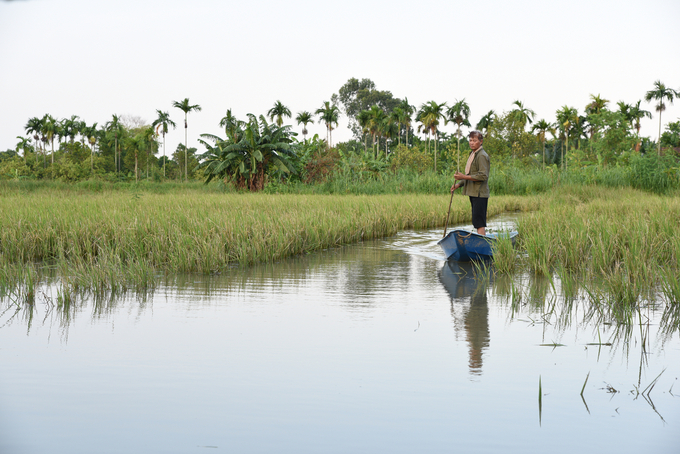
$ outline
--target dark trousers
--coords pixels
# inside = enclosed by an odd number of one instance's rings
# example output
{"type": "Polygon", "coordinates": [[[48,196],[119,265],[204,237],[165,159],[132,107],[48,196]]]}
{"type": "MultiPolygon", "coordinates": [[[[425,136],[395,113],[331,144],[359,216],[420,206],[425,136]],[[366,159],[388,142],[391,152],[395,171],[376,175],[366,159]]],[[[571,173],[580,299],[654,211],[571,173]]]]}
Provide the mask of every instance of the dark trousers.
{"type": "Polygon", "coordinates": [[[478,229],[482,227],[486,227],[486,218],[487,214],[488,198],[477,197],[469,196],[470,200],[472,209],[472,223],[475,229],[478,229]]]}

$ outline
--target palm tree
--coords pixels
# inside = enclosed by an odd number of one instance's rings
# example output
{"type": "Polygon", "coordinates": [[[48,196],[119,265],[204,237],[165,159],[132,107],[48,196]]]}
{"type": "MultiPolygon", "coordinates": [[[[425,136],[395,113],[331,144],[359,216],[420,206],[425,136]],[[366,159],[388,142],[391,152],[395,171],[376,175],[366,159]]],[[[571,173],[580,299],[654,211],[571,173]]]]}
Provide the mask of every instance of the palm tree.
{"type": "Polygon", "coordinates": [[[372,148],[375,154],[375,158],[378,159],[378,150],[376,147],[376,136],[380,136],[382,132],[384,122],[388,115],[376,104],[370,108],[368,117],[368,129],[372,136],[373,140],[372,144],[372,148]]]}
{"type": "Polygon", "coordinates": [[[47,114],[43,117],[42,122],[43,127],[42,132],[43,136],[51,143],[51,164],[54,165],[54,141],[55,135],[57,128],[57,121],[51,115],[47,114]]]}
{"type": "Polygon", "coordinates": [[[291,112],[287,106],[283,105],[278,99],[274,104],[273,108],[268,111],[268,115],[271,121],[274,121],[274,117],[276,117],[276,123],[280,128],[283,124],[283,117],[291,118],[291,112]]]}
{"type": "Polygon", "coordinates": [[[366,142],[366,136],[370,129],[369,127],[370,123],[371,114],[370,110],[362,110],[357,116],[357,122],[362,130],[362,134],[364,138],[364,149],[366,150],[367,147],[366,142]]]}
{"type": "Polygon", "coordinates": [[[79,124],[77,115],[72,115],[70,119],[64,119],[62,122],[62,126],[64,129],[64,134],[69,137],[71,143],[74,144],[75,137],[78,133],[79,124]]]}
{"type": "Polygon", "coordinates": [[[586,107],[586,113],[592,113],[599,114],[602,110],[606,109],[607,104],[611,101],[601,98],[599,94],[596,95],[590,94],[591,102],[586,107]]]}
{"type": "Polygon", "coordinates": [[[654,81],[654,89],[647,92],[645,98],[647,102],[654,100],[658,101],[655,109],[659,114],[659,125],[658,148],[658,153],[660,156],[661,150],[661,116],[666,107],[664,101],[667,100],[672,105],[675,97],[680,97],[680,93],[670,88],[667,88],[660,80],[654,81]]]}
{"type": "Polygon", "coordinates": [[[397,126],[398,134],[398,144],[401,145],[401,129],[402,121],[404,118],[405,114],[400,107],[395,107],[392,112],[390,116],[391,121],[397,126]]]}
{"type": "Polygon", "coordinates": [[[545,167],[545,150],[546,132],[550,132],[554,131],[553,125],[545,120],[541,119],[535,123],[532,127],[532,133],[538,132],[537,137],[542,142],[543,148],[543,167],[545,167]]]}
{"type": "Polygon", "coordinates": [[[470,123],[468,119],[470,114],[470,108],[463,98],[462,100],[458,101],[447,110],[446,122],[452,122],[457,124],[457,130],[456,134],[457,138],[457,145],[458,159],[457,168],[460,169],[460,149],[461,127],[463,125],[470,127],[470,123]]]}
{"type": "Polygon", "coordinates": [[[86,142],[89,138],[86,135],[86,131],[88,127],[85,121],[79,121],[81,122],[77,122],[77,126],[76,128],[78,132],[81,136],[81,142],[83,149],[83,151],[86,147],[86,142]]]}
{"type": "Polygon", "coordinates": [[[97,125],[96,121],[91,127],[85,126],[82,131],[83,137],[86,137],[91,147],[91,171],[93,171],[93,157],[94,149],[98,134],[97,125]]]}
{"type": "Polygon", "coordinates": [[[513,110],[511,110],[508,116],[511,121],[516,124],[524,131],[527,123],[531,124],[536,113],[532,110],[524,107],[522,101],[517,100],[512,103],[516,106],[513,110]]]}
{"type": "Polygon", "coordinates": [[[333,124],[338,125],[339,117],[340,112],[338,107],[334,104],[331,105],[331,103],[325,100],[322,107],[316,110],[315,114],[319,116],[319,120],[326,123],[328,144],[329,150],[332,145],[332,136],[333,124]]]}
{"type": "Polygon", "coordinates": [[[154,155],[157,150],[157,144],[156,139],[158,135],[155,131],[153,125],[145,128],[141,131],[142,143],[143,148],[145,152],[146,170],[146,175],[147,181],[149,176],[149,166],[150,156],[154,155]]]}
{"type": "Polygon", "coordinates": [[[29,151],[33,148],[30,143],[30,138],[26,138],[21,136],[16,136],[16,138],[20,140],[17,144],[15,150],[16,148],[17,154],[20,149],[23,150],[24,161],[26,162],[27,158],[27,151],[29,151]]]}
{"type": "Polygon", "coordinates": [[[158,117],[151,125],[156,128],[156,133],[157,135],[160,128],[160,132],[163,138],[163,175],[165,178],[166,174],[165,168],[166,162],[166,144],[165,137],[167,132],[169,132],[169,127],[170,125],[173,129],[177,128],[175,122],[170,119],[168,112],[162,112],[161,110],[157,110],[158,117]]]}
{"type": "Polygon", "coordinates": [[[430,102],[422,104],[420,109],[417,114],[416,121],[420,122],[422,126],[418,129],[428,132],[428,149],[429,151],[430,135],[431,134],[435,135],[434,166],[435,173],[436,171],[438,131],[439,120],[444,118],[443,109],[446,105],[446,103],[439,104],[434,101],[430,101],[430,102]]]}
{"type": "MultiPolygon", "coordinates": [[[[307,125],[310,123],[314,123],[313,118],[313,114],[307,111],[302,111],[297,114],[296,119],[298,125],[302,124],[303,126],[302,133],[306,143],[306,135],[308,134],[307,125]]],[[[280,123],[278,126],[281,127],[280,123]]]]}
{"type": "MultiPolygon", "coordinates": [[[[611,101],[601,98],[599,94],[596,95],[590,94],[591,102],[585,107],[585,111],[587,116],[592,115],[596,115],[600,114],[604,109],[605,111],[607,104],[611,101]]],[[[597,127],[591,124],[590,131],[590,139],[595,140],[595,135],[597,132],[597,127]]]]}
{"type": "MultiPolygon", "coordinates": [[[[639,99],[635,105],[631,105],[628,111],[628,117],[631,121],[631,125],[635,128],[636,134],[639,138],[641,126],[641,119],[646,117],[650,119],[652,118],[651,112],[645,110],[640,107],[641,101],[639,99]]],[[[636,151],[640,151],[641,141],[640,139],[636,145],[636,151]]]]}
{"type": "Polygon", "coordinates": [[[187,143],[187,128],[188,130],[187,117],[188,113],[192,111],[196,111],[197,112],[202,110],[201,105],[191,105],[188,98],[186,98],[180,102],[176,101],[173,102],[173,106],[179,109],[184,112],[185,116],[185,146],[184,150],[185,154],[185,181],[188,181],[188,161],[187,152],[188,148],[187,143]]]}
{"type": "Polygon", "coordinates": [[[556,113],[557,120],[559,129],[563,130],[566,141],[565,151],[563,151],[562,156],[563,168],[567,169],[566,168],[565,154],[568,150],[569,136],[573,127],[579,121],[577,109],[565,105],[559,110],[556,113]]]}
{"type": "Polygon", "coordinates": [[[105,124],[105,130],[114,132],[114,140],[115,138],[114,147],[114,164],[116,169],[116,173],[119,173],[120,162],[118,150],[118,142],[119,134],[122,133],[122,127],[119,116],[112,114],[112,120],[105,124]]]}
{"type": "Polygon", "coordinates": [[[619,111],[635,130],[638,140],[636,144],[635,151],[640,151],[641,142],[639,139],[639,133],[641,128],[640,119],[647,117],[651,119],[653,114],[641,108],[641,100],[638,100],[635,105],[629,104],[622,101],[618,102],[619,111]]]}
{"type": "Polygon", "coordinates": [[[40,135],[42,132],[42,128],[43,128],[41,119],[37,117],[34,117],[29,119],[25,127],[24,128],[27,134],[32,134],[32,138],[34,139],[36,153],[39,149],[39,143],[40,135]]]}
{"type": "Polygon", "coordinates": [[[240,133],[244,124],[244,122],[236,118],[232,113],[231,109],[228,109],[224,117],[220,121],[219,126],[224,128],[227,135],[235,143],[240,140],[240,133]]]}
{"type": "Polygon", "coordinates": [[[482,131],[486,136],[488,129],[493,123],[495,119],[495,113],[492,109],[488,113],[481,117],[480,121],[476,125],[476,129],[482,131]]]}
{"type": "MultiPolygon", "coordinates": [[[[135,182],[138,183],[138,156],[139,152],[143,147],[143,138],[140,133],[132,137],[127,137],[124,141],[124,145],[126,150],[134,152],[135,167],[134,168],[135,178],[135,182]]],[[[126,157],[130,155],[127,152],[126,157]]]]}
{"type": "Polygon", "coordinates": [[[624,102],[625,101],[619,101],[617,103],[619,110],[617,111],[623,115],[626,120],[632,124],[632,119],[630,113],[630,111],[632,107],[632,105],[624,102]]]}
{"type": "Polygon", "coordinates": [[[399,136],[399,129],[396,122],[394,121],[392,116],[386,114],[384,119],[381,124],[379,130],[380,135],[385,138],[385,157],[387,157],[388,151],[388,142],[392,141],[395,135],[399,136]]]}
{"type": "Polygon", "coordinates": [[[415,106],[409,104],[408,99],[404,98],[398,105],[398,109],[399,107],[403,113],[403,118],[402,116],[401,122],[405,127],[406,132],[405,136],[405,140],[407,147],[409,143],[408,138],[409,129],[411,128],[411,116],[415,113],[416,109],[415,106]]]}

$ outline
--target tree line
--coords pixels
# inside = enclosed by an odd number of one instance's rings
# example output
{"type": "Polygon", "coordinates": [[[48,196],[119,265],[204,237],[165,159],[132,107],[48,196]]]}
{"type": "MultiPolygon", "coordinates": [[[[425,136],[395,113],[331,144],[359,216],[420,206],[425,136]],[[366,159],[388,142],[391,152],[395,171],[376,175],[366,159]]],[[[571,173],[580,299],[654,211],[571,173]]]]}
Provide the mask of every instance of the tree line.
{"type": "MultiPolygon", "coordinates": [[[[378,90],[372,80],[352,78],[315,111],[299,111],[294,119],[302,129],[303,140],[297,140],[297,135],[285,121],[294,118],[289,108],[277,100],[265,116],[248,115],[246,120],[237,119],[229,109],[219,123],[226,135],[202,134],[199,142],[206,148],[202,154],[187,145],[188,115],[202,109],[187,98],[171,104],[184,114],[185,139],[169,157],[166,151],[165,135],[177,126],[167,111],[157,110],[157,117],[149,126],[138,118],[114,115],[104,125],[88,124],[77,116],[57,120],[49,114],[28,120],[14,150],[0,151],[0,174],[7,178],[49,178],[70,181],[98,177],[114,180],[171,179],[186,181],[193,178],[224,179],[241,188],[261,190],[269,178],[288,179],[297,177],[321,161],[349,159],[347,153],[352,153],[375,171],[396,170],[394,163],[409,165],[409,160],[427,164],[434,172],[446,171],[448,166],[460,166],[461,154],[468,148],[462,127],[471,128],[469,103],[463,98],[452,103],[429,101],[417,107],[385,90],[378,90]],[[331,134],[344,114],[353,133],[353,141],[334,145],[331,134]],[[326,126],[326,138],[308,138],[308,126],[316,121],[326,126]],[[448,124],[455,124],[455,133],[448,135],[441,127],[448,124]]],[[[659,156],[663,149],[677,154],[680,147],[680,121],[670,122],[662,134],[661,116],[667,104],[672,104],[680,93],[657,80],[643,99],[652,104],[659,117],[659,139],[655,144],[640,135],[640,120],[653,117],[639,99],[635,103],[613,102],[593,94],[581,113],[575,106],[564,105],[556,111],[554,120],[537,119],[534,111],[519,100],[514,101],[510,110],[498,113],[492,110],[483,115],[474,127],[486,134],[485,146],[496,156],[516,165],[560,166],[607,165],[626,152],[645,153],[654,149],[659,156]]]]}

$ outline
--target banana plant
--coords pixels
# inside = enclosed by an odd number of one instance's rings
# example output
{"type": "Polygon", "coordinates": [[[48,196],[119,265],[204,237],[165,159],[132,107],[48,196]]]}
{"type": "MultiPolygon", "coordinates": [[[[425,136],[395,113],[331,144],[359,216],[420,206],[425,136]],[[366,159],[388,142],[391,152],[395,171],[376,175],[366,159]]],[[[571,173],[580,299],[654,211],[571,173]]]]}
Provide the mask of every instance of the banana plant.
{"type": "Polygon", "coordinates": [[[297,157],[291,147],[292,137],[297,134],[290,131],[290,126],[279,126],[274,123],[269,124],[264,116],[260,116],[259,121],[255,115],[249,114],[249,121],[241,127],[234,129],[231,135],[224,139],[208,134],[203,134],[200,141],[208,151],[201,156],[204,160],[200,166],[204,171],[207,183],[216,178],[231,179],[238,188],[256,191],[263,189],[269,174],[275,171],[290,173],[294,171],[293,160],[297,157]]]}

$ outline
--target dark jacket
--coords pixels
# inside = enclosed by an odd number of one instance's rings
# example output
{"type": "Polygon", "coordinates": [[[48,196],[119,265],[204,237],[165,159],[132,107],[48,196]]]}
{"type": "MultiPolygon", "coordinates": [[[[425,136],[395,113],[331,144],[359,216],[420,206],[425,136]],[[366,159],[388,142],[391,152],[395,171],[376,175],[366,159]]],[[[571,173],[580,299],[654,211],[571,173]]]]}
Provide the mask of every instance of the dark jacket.
{"type": "Polygon", "coordinates": [[[477,152],[475,157],[471,165],[469,176],[480,181],[461,180],[464,184],[462,191],[462,195],[485,198],[489,198],[490,192],[488,182],[490,167],[490,158],[483,148],[480,148],[477,152]]]}

